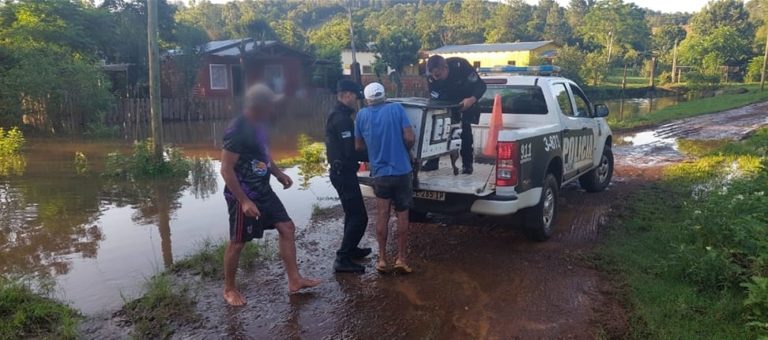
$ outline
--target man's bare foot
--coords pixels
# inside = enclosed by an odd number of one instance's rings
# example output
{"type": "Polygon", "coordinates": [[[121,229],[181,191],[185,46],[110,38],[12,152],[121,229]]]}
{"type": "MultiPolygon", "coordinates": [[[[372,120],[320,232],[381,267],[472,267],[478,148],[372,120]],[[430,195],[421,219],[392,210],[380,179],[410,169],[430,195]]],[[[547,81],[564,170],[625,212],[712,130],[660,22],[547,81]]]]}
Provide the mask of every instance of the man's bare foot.
{"type": "Polygon", "coordinates": [[[385,273],[389,272],[389,266],[386,261],[387,260],[382,259],[378,259],[376,265],[376,270],[380,273],[385,273]]]}
{"type": "Polygon", "coordinates": [[[293,283],[289,282],[289,293],[295,293],[303,289],[315,287],[321,283],[321,280],[308,278],[303,278],[302,276],[297,282],[293,283]]]}
{"type": "Polygon", "coordinates": [[[225,289],[224,292],[224,298],[227,303],[232,306],[242,306],[246,304],[246,300],[243,297],[238,290],[234,289],[230,290],[225,289]]]}
{"type": "Polygon", "coordinates": [[[413,270],[404,260],[398,259],[395,264],[394,267],[395,271],[396,271],[401,274],[408,274],[413,273],[413,270]]]}

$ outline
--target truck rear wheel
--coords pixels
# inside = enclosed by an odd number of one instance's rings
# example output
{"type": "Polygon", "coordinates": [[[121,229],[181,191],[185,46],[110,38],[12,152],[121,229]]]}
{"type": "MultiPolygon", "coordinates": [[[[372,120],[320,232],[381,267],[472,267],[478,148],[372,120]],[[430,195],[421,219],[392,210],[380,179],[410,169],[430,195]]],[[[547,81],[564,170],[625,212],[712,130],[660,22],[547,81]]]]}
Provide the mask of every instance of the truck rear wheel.
{"type": "Polygon", "coordinates": [[[523,211],[524,223],[524,232],[527,238],[533,241],[540,242],[548,240],[552,234],[554,221],[556,216],[558,199],[559,185],[553,174],[547,174],[544,180],[542,188],[542,194],[539,203],[533,207],[527,208],[523,211]]]}
{"type": "Polygon", "coordinates": [[[429,220],[428,214],[427,212],[410,209],[409,212],[409,222],[421,223],[428,222],[429,220]]]}
{"type": "Polygon", "coordinates": [[[579,181],[582,188],[589,192],[600,192],[606,189],[611,182],[614,165],[614,159],[610,145],[606,145],[601,156],[600,162],[597,167],[586,173],[579,178],[579,181]]]}

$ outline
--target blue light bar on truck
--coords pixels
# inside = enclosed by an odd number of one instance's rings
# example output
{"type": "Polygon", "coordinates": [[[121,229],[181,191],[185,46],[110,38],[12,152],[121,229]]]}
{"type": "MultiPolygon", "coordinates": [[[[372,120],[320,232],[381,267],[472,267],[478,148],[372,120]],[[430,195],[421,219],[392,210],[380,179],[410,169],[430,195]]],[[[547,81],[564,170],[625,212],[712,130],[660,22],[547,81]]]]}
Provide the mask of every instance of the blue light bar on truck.
{"type": "Polygon", "coordinates": [[[504,73],[517,74],[540,75],[556,74],[560,72],[561,68],[559,66],[549,65],[542,65],[538,66],[506,66],[484,67],[480,67],[478,70],[479,73],[504,73]]]}

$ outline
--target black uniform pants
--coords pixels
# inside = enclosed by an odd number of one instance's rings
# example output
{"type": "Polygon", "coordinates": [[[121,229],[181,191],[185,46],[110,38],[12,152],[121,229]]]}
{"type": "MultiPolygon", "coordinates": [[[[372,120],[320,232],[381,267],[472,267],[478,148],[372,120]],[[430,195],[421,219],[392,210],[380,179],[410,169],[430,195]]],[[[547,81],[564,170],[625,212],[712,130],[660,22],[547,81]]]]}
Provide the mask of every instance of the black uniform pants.
{"type": "MultiPolygon", "coordinates": [[[[462,168],[471,168],[474,160],[473,140],[472,127],[470,122],[462,121],[461,125],[462,127],[462,131],[460,137],[462,142],[461,146],[460,153],[462,160],[462,168]]],[[[428,161],[424,164],[424,167],[429,168],[438,168],[439,159],[435,158],[428,161]]]]}
{"type": "Polygon", "coordinates": [[[348,253],[357,247],[365,232],[368,222],[368,218],[356,172],[352,171],[342,171],[336,174],[332,172],[330,176],[331,182],[338,193],[345,216],[343,237],[341,245],[337,252],[337,257],[343,257],[348,255],[348,253]]]}

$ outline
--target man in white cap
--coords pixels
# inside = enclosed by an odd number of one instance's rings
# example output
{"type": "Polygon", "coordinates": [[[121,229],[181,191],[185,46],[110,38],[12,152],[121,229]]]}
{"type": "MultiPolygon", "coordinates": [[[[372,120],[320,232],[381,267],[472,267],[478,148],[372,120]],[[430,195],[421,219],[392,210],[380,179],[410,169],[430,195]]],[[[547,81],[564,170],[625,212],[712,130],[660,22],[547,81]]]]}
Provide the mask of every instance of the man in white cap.
{"type": "Polygon", "coordinates": [[[229,305],[238,306],[245,304],[245,299],[236,287],[235,278],[240,254],[246,242],[262,237],[264,229],[277,229],[279,236],[279,252],[283,262],[288,279],[289,293],[318,285],[320,281],[303,277],[299,272],[296,259],[295,226],[278,197],[270,186],[270,177],[274,176],[287,190],[293,183],[292,179],[280,170],[272,160],[269,152],[266,120],[274,113],[275,103],[282,99],[264,84],[255,84],[247,90],[244,102],[244,113],[234,119],[224,135],[221,165],[221,173],[226,184],[224,195],[228,205],[230,238],[224,257],[224,267],[225,277],[224,298],[229,305]]]}
{"type": "Polygon", "coordinates": [[[374,190],[377,200],[376,234],[379,247],[376,268],[379,272],[385,272],[390,270],[386,257],[386,249],[390,211],[392,204],[397,215],[398,241],[397,257],[394,268],[398,272],[406,274],[412,272],[407,260],[409,213],[413,201],[412,170],[410,151],[415,142],[414,132],[403,107],[398,103],[386,103],[385,88],[380,84],[374,82],[365,87],[364,95],[369,106],[357,113],[355,124],[356,149],[360,151],[367,149],[370,161],[371,175],[374,179],[374,190]]]}

